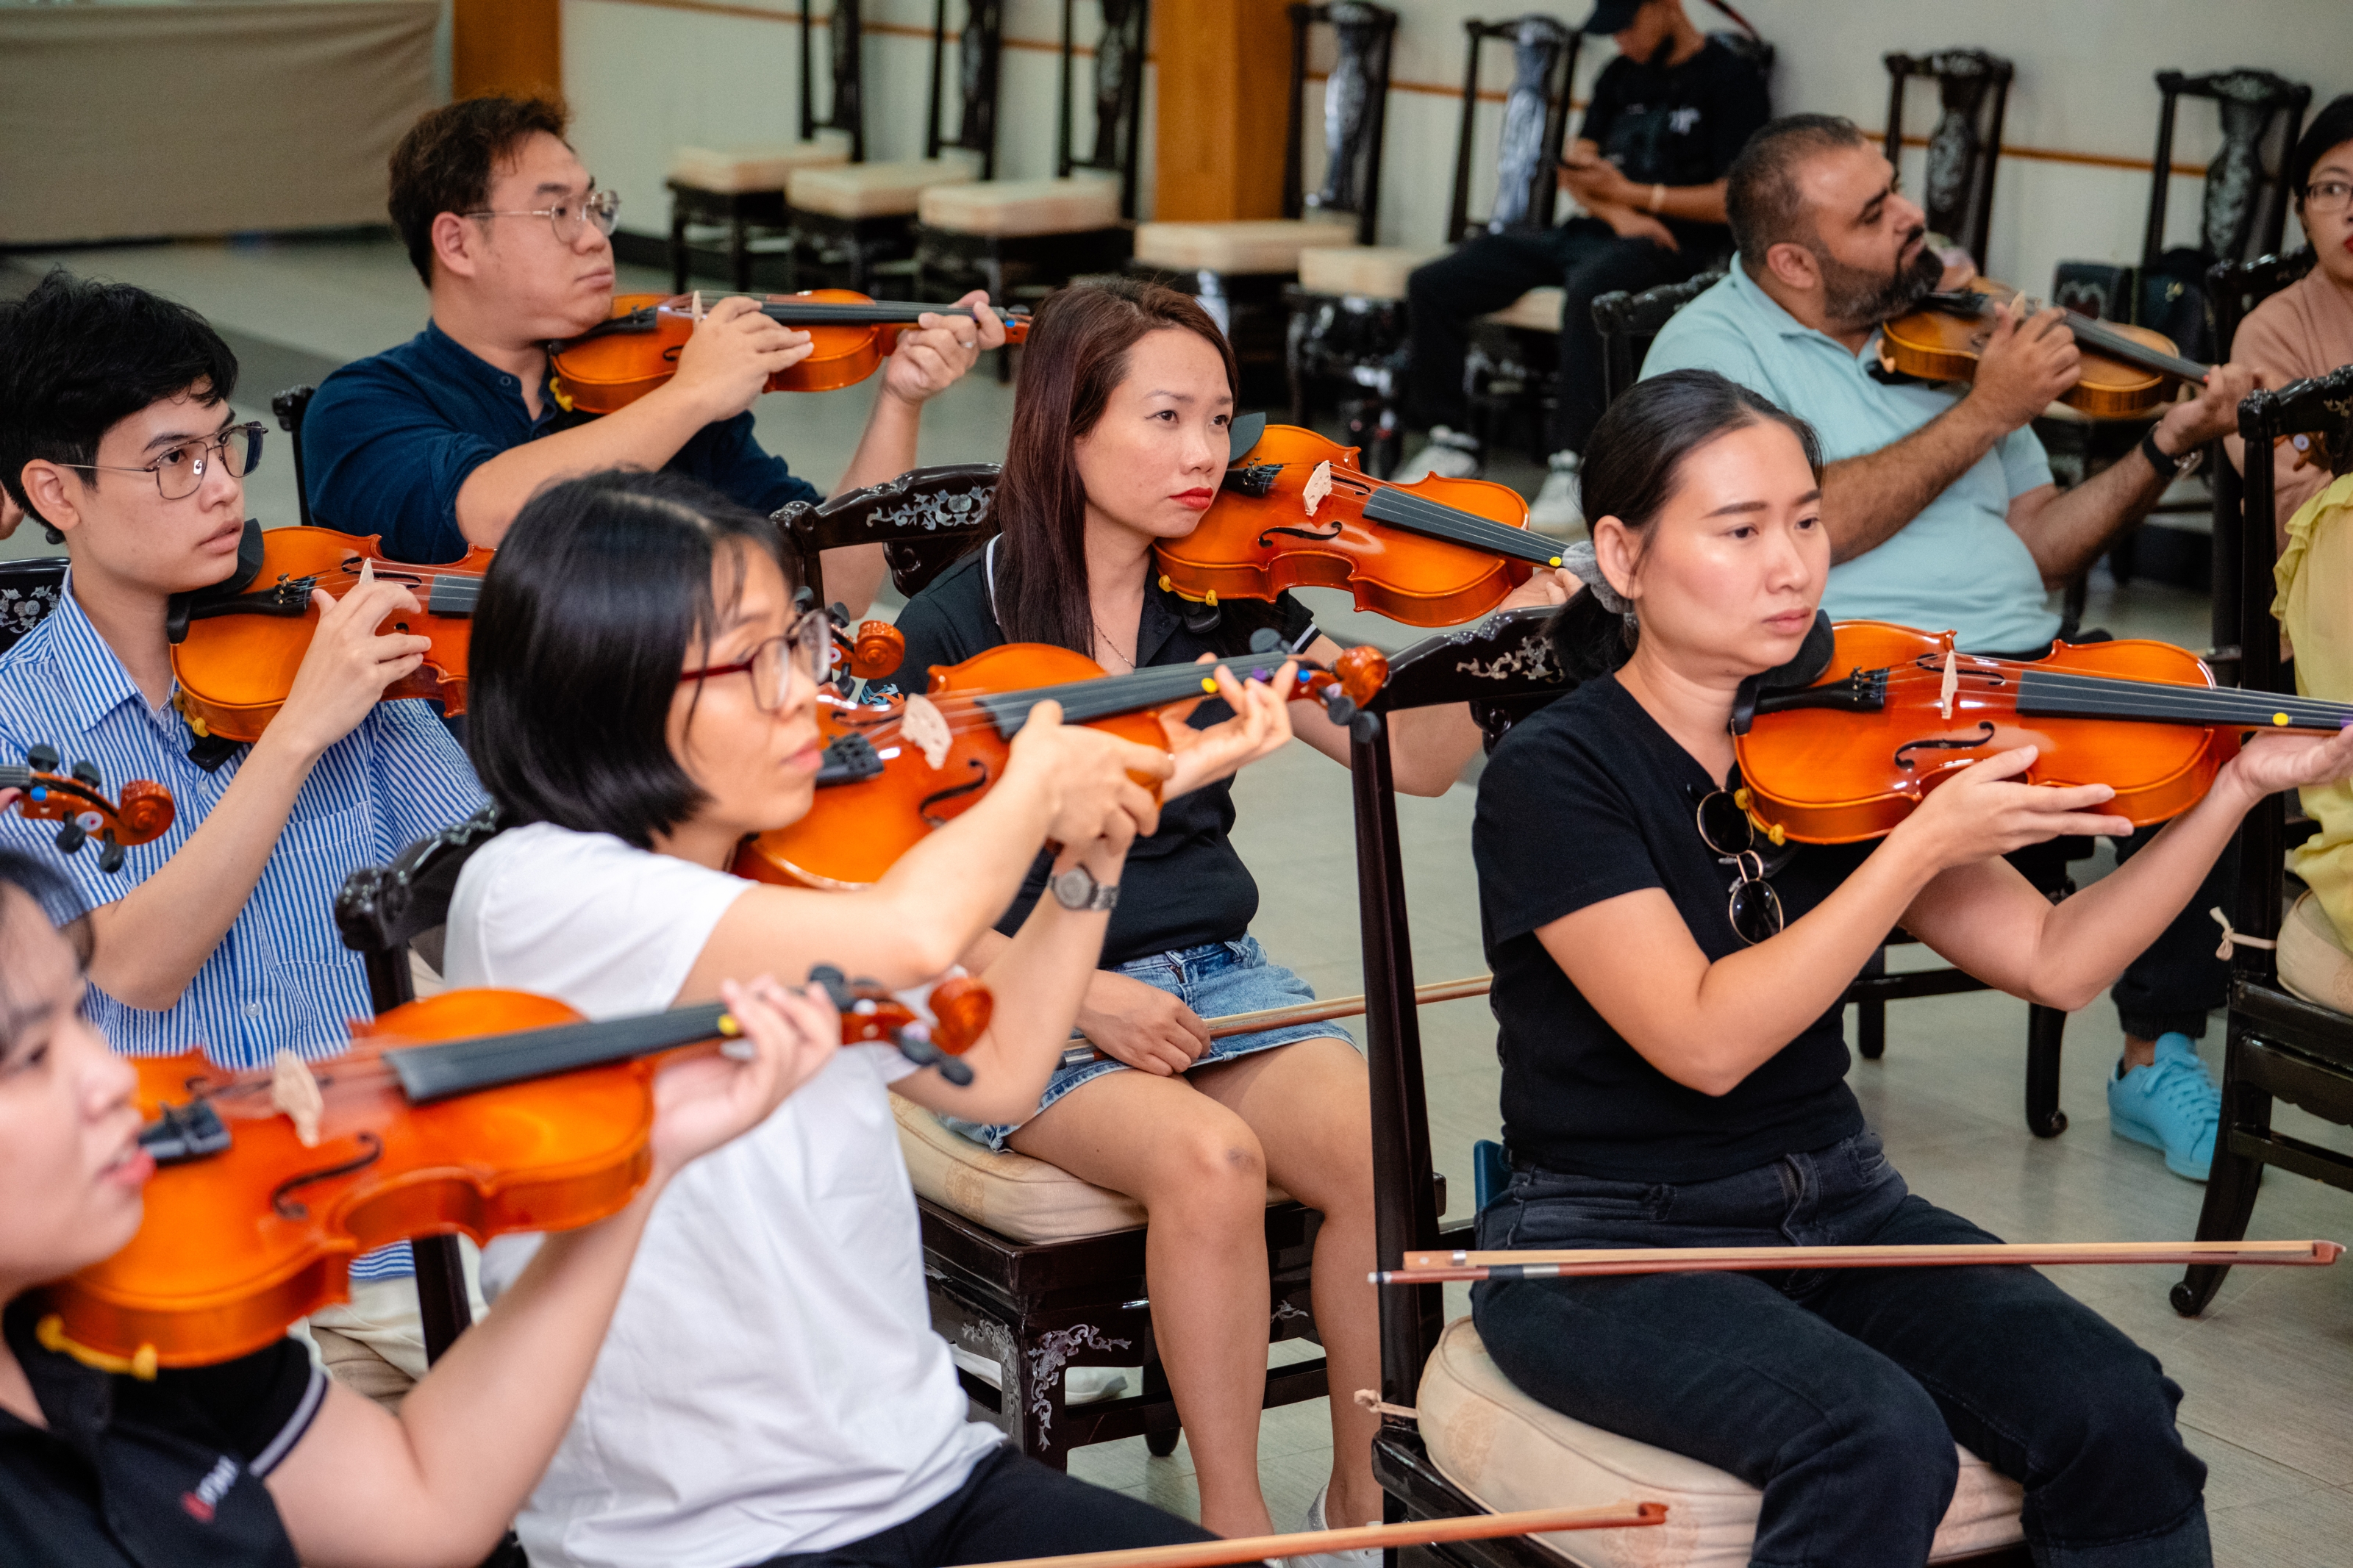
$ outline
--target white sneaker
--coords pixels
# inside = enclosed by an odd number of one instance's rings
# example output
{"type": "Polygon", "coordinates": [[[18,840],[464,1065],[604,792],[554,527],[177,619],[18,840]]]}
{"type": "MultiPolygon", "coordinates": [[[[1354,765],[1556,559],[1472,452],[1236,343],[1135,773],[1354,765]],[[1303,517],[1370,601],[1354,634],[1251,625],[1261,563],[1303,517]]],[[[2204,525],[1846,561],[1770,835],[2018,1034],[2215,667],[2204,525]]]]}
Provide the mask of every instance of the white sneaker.
{"type": "Polygon", "coordinates": [[[1432,474],[1447,478],[1474,478],[1482,465],[1479,447],[1472,437],[1442,426],[1432,427],[1427,445],[1401,465],[1389,482],[1408,485],[1432,474]]]}
{"type": "MultiPolygon", "coordinates": [[[[1352,1551],[1293,1555],[1283,1560],[1292,1568],[1379,1568],[1383,1553],[1377,1549],[1365,1548],[1352,1551]]],[[[1305,1512],[1304,1530],[1318,1532],[1328,1528],[1325,1507],[1329,1486],[1327,1482],[1317,1493],[1305,1512]]],[[[1366,1522],[1378,1523],[1378,1519],[1366,1522]]]]}
{"type": "Polygon", "coordinates": [[[1587,521],[1581,510],[1580,459],[1575,452],[1562,451],[1551,456],[1546,479],[1529,508],[1528,527],[1549,536],[1577,541],[1588,537],[1587,521]]]}
{"type": "MultiPolygon", "coordinates": [[[[1124,1395],[1129,1384],[1124,1369],[1113,1367],[1072,1367],[1064,1373],[1064,1404],[1073,1405],[1109,1400],[1124,1395]]],[[[994,1388],[1001,1388],[1001,1369],[996,1361],[957,1344],[949,1346],[955,1365],[994,1388]]]]}

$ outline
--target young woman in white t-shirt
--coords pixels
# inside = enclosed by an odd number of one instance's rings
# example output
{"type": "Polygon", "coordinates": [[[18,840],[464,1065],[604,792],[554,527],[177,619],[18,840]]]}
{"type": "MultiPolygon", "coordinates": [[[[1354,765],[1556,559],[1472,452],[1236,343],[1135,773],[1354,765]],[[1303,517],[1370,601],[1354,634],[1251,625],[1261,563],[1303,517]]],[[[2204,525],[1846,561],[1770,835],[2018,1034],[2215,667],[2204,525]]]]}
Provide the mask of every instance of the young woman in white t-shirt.
{"type": "MultiPolygon", "coordinates": [[[[1009,903],[1042,843],[1103,889],[1116,887],[1129,841],[1155,826],[1156,806],[1131,772],[1175,792],[1279,746],[1289,735],[1282,704],[1265,685],[1224,684],[1238,716],[1170,756],[1033,712],[993,790],[862,892],[822,893],[744,882],[726,869],[744,836],[795,822],[809,809],[818,753],[813,689],[827,628],[794,610],[792,584],[774,525],[674,475],[612,472],[553,488],[523,509],[485,583],[473,633],[470,731],[476,767],[509,826],[469,863],[453,896],[447,956],[450,981],[552,993],[593,1016],[702,1000],[721,977],[756,966],[796,976],[819,962],[901,988],[937,979],[1009,903]]],[[[1046,899],[985,972],[996,1008],[962,1089],[883,1049],[848,1049],[763,1128],[678,1184],[655,1216],[573,1427],[517,1526],[535,1563],[745,1563],[813,1554],[909,1567],[1203,1538],[1192,1525],[1011,1453],[994,1428],[972,1424],[945,1346],[928,1322],[917,1215],[886,1090],[959,1119],[1014,1121],[1033,1107],[1062,1049],[1103,942],[1108,898],[1046,899]]],[[[492,1247],[484,1268],[494,1282],[515,1248],[492,1247]]]]}

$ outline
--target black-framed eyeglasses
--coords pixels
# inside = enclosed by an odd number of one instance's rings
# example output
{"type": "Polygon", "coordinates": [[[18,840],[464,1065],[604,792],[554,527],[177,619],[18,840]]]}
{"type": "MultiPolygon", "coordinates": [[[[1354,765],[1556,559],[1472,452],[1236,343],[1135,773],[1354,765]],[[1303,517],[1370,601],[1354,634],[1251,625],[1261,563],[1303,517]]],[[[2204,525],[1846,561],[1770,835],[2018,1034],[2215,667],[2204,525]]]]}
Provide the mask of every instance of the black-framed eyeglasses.
{"type": "Polygon", "coordinates": [[[1695,812],[1696,826],[1704,845],[1717,857],[1734,867],[1737,877],[1729,892],[1728,917],[1736,934],[1748,945],[1757,945],[1781,932],[1786,920],[1778,895],[1766,879],[1763,858],[1757,848],[1757,835],[1753,822],[1730,792],[1718,789],[1701,799],[1695,812]]]}
{"type": "Polygon", "coordinates": [[[2308,184],[2301,193],[2306,210],[2327,216],[2344,209],[2353,199],[2353,184],[2340,180],[2327,180],[2308,184]]]}
{"type": "Polygon", "coordinates": [[[833,650],[832,626],[829,618],[822,610],[801,614],[787,634],[764,640],[743,660],[687,670],[679,677],[681,685],[741,673],[751,675],[755,701],[763,711],[775,712],[784,706],[796,670],[815,685],[822,683],[829,673],[833,650]]]}
{"type": "Polygon", "coordinates": [[[491,218],[500,216],[533,216],[547,218],[560,244],[568,247],[576,242],[585,223],[593,223],[601,233],[608,237],[616,230],[620,199],[617,192],[609,189],[594,191],[579,201],[562,203],[542,209],[479,210],[461,215],[472,218],[491,218]]]}
{"type": "Polygon", "coordinates": [[[200,487],[216,452],[228,475],[240,478],[253,471],[261,453],[266,426],[259,422],[248,422],[221,429],[212,437],[193,440],[169,448],[146,464],[134,466],[60,463],[57,466],[89,471],[141,472],[153,474],[164,500],[172,500],[194,495],[200,487]]]}

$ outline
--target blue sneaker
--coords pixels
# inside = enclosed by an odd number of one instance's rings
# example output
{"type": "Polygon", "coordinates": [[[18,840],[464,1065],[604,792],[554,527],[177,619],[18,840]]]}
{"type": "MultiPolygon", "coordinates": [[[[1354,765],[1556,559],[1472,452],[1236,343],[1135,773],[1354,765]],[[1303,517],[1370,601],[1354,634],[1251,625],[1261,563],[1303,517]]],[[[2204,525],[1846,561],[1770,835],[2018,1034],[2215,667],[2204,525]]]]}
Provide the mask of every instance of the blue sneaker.
{"type": "Polygon", "coordinates": [[[2187,1036],[2174,1031],[2157,1039],[2153,1065],[2119,1071],[2106,1085],[2113,1132],[2162,1152],[2168,1171],[2199,1183],[2208,1179],[2220,1121],[2220,1090],[2187,1036]]]}

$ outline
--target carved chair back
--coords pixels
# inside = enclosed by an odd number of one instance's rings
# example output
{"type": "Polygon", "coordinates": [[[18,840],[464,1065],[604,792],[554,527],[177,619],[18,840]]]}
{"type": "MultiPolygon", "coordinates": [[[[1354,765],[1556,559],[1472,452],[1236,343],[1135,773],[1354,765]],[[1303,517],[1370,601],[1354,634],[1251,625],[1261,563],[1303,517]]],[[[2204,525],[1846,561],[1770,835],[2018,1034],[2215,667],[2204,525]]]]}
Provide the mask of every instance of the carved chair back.
{"type": "Polygon", "coordinates": [[[0,561],[0,652],[10,647],[58,605],[69,558],[63,555],[0,561]]]}
{"type": "Polygon", "coordinates": [[[1552,224],[1558,185],[1556,166],[1567,139],[1571,82],[1583,37],[1553,16],[1532,14],[1495,23],[1467,19],[1468,47],[1450,215],[1445,238],[1450,244],[1481,232],[1546,228],[1552,224]],[[1503,106],[1497,153],[1496,186],[1489,216],[1474,224],[1468,215],[1482,55],[1490,40],[1510,44],[1514,75],[1503,106]]]}
{"type": "Polygon", "coordinates": [[[980,154],[982,180],[994,178],[1003,36],[1004,0],[966,0],[966,16],[956,43],[958,68],[956,93],[960,107],[958,128],[953,140],[943,140],[940,102],[947,46],[947,0],[935,0],[926,157],[936,158],[944,145],[964,149],[980,154]]]}
{"type": "Polygon", "coordinates": [[[1940,118],[1929,141],[1921,195],[1929,228],[1959,243],[1983,268],[2007,95],[2015,71],[2011,62],[1975,48],[1954,48],[1918,58],[1893,52],[1883,58],[1892,83],[1884,153],[1891,163],[1899,163],[1906,83],[1915,76],[1936,80],[1940,96],[1940,118]]]}
{"type": "Polygon", "coordinates": [[[1673,313],[1724,278],[1725,272],[1711,269],[1683,282],[1662,285],[1637,292],[1616,290],[1595,297],[1590,308],[1603,344],[1603,384],[1605,405],[1637,381],[1648,347],[1673,313]]]}
{"type": "Polygon", "coordinates": [[[1391,78],[1391,57],[1398,13],[1360,0],[1329,0],[1329,4],[1289,5],[1293,49],[1284,171],[1283,216],[1296,219],[1310,211],[1354,214],[1357,220],[1357,244],[1371,244],[1376,231],[1387,96],[1391,78]],[[1310,28],[1329,24],[1335,38],[1335,58],[1324,88],[1324,112],[1327,162],[1323,184],[1312,194],[1305,190],[1304,93],[1309,69],[1310,28]]]}
{"type": "Polygon", "coordinates": [[[299,519],[301,526],[313,526],[313,521],[308,499],[307,476],[301,437],[302,422],[317,388],[307,383],[275,394],[269,403],[280,428],[289,434],[295,476],[299,519]]]}
{"type": "MultiPolygon", "coordinates": [[[[2220,679],[2236,681],[2242,629],[2241,615],[2242,530],[2245,515],[2245,489],[2237,468],[2219,451],[2210,451],[2206,468],[2212,500],[2211,663],[2220,679]]],[[[2240,325],[2261,301],[2301,279],[2314,266],[2315,254],[2308,247],[2285,257],[2267,256],[2253,261],[2217,262],[2206,273],[2205,296],[2212,324],[2214,353],[2228,355],[2240,325]]]]}
{"type": "Polygon", "coordinates": [[[1118,174],[1121,182],[1121,214],[1133,219],[1136,208],[1143,77],[1149,35],[1149,0],[1098,0],[1102,25],[1093,57],[1092,89],[1094,131],[1092,147],[1080,156],[1074,141],[1074,0],[1063,0],[1057,174],[1067,178],[1078,167],[1118,174]]]}
{"type": "Polygon", "coordinates": [[[829,113],[822,122],[816,118],[813,87],[813,4],[806,3],[800,7],[799,39],[800,133],[803,141],[812,140],[818,128],[847,132],[850,142],[849,162],[863,163],[865,154],[862,91],[860,0],[835,0],[828,23],[831,95],[829,113]]]}
{"type": "Polygon", "coordinates": [[[2155,76],[2162,96],[2142,262],[2145,276],[2162,255],[2177,110],[2182,98],[2200,98],[2216,102],[2221,119],[2222,144],[2207,168],[2198,245],[2207,262],[2253,260],[2280,248],[2292,195],[2285,188],[2287,165],[2313,89],[2263,70],[2241,68],[2191,77],[2167,69],[2155,76]]]}
{"type": "Polygon", "coordinates": [[[997,531],[990,505],[999,469],[996,464],[973,464],[916,468],[880,485],[839,494],[820,503],[793,502],[771,514],[798,554],[804,580],[821,604],[826,602],[821,560],[823,551],[851,545],[881,542],[896,589],[911,599],[955,560],[997,531]]]}

